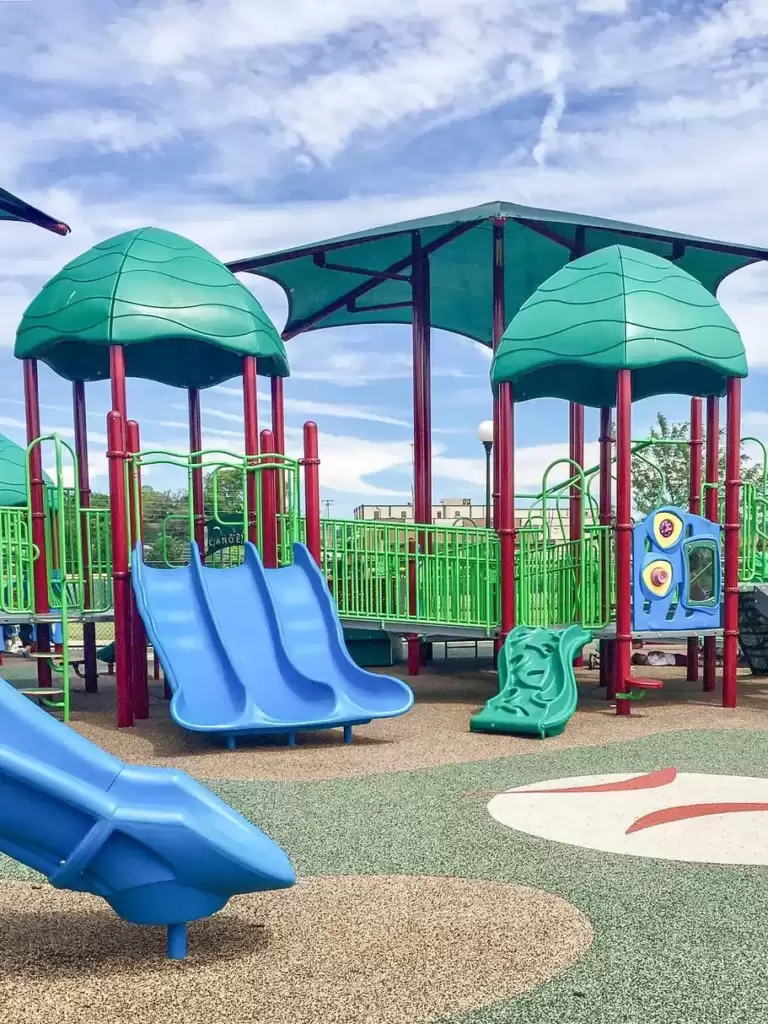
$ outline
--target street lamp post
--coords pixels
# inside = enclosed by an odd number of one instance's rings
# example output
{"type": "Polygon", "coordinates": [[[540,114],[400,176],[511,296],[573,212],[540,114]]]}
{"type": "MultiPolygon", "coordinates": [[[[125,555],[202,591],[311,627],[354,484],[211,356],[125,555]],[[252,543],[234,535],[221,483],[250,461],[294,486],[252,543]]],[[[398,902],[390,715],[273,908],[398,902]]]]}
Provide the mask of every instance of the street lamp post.
{"type": "Polygon", "coordinates": [[[490,529],[492,524],[491,493],[491,459],[494,439],[493,426],[493,421],[489,420],[485,420],[479,424],[477,431],[477,435],[485,450],[486,460],[485,508],[485,525],[486,529],[490,529]]]}

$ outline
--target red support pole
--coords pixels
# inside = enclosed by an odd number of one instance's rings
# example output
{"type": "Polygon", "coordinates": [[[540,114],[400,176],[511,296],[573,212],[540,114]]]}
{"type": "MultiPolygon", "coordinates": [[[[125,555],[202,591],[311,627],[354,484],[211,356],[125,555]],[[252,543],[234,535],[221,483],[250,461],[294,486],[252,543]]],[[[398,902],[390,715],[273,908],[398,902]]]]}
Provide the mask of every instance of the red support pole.
{"type": "Polygon", "coordinates": [[[272,430],[274,438],[274,451],[281,454],[285,454],[285,426],[284,403],[284,391],[283,378],[273,377],[270,382],[271,394],[271,410],[272,430]]]}
{"type": "MultiPolygon", "coordinates": [[[[132,586],[129,590],[130,603],[131,643],[130,667],[131,675],[131,691],[135,717],[142,720],[149,718],[149,701],[147,663],[147,640],[143,622],[140,616],[132,586]]],[[[127,506],[130,524],[131,549],[142,539],[143,509],[140,467],[133,461],[129,464],[127,506]]],[[[140,439],[138,422],[129,419],[125,424],[126,446],[128,454],[136,454],[140,452],[140,439]]]]}
{"type": "MultiPolygon", "coordinates": [[[[706,418],[706,470],[705,474],[707,486],[705,493],[705,515],[712,522],[719,522],[719,492],[718,488],[720,456],[719,399],[715,396],[708,396],[706,418]]],[[[703,691],[713,693],[716,689],[716,637],[710,636],[704,638],[703,653],[704,657],[703,668],[703,691]]]]}
{"type": "MultiPolygon", "coordinates": [[[[74,440],[78,472],[77,486],[79,491],[82,559],[84,612],[91,610],[93,589],[92,580],[90,533],[88,526],[88,512],[91,494],[89,478],[89,472],[85,386],[83,381],[74,381],[72,386],[73,398],[74,440]]],[[[84,622],[83,629],[85,690],[89,693],[98,693],[98,672],[96,648],[96,627],[94,622],[84,622]]]]}
{"type": "MultiPolygon", "coordinates": [[[[503,644],[508,633],[514,628],[516,620],[514,495],[514,397],[511,383],[502,383],[498,389],[498,394],[494,402],[494,450],[496,454],[494,484],[495,525],[500,537],[500,565],[501,615],[499,645],[503,644]]],[[[504,220],[496,217],[493,224],[493,306],[492,335],[494,351],[498,348],[506,325],[504,279],[504,220]]]]}
{"type": "MultiPolygon", "coordinates": [[[[35,443],[28,451],[29,468],[32,541],[38,553],[33,565],[33,579],[27,583],[33,587],[34,601],[33,607],[36,615],[43,615],[49,613],[48,592],[48,573],[45,524],[45,488],[43,475],[41,446],[35,443]]],[[[28,358],[23,360],[26,429],[27,443],[31,443],[41,436],[37,360],[28,358]]],[[[50,648],[50,626],[39,622],[36,626],[36,648],[38,652],[48,652],[50,648]]],[[[38,687],[45,688],[52,686],[51,668],[47,660],[37,662],[38,687]]]]}
{"type": "Polygon", "coordinates": [[[737,704],[738,686],[737,680],[738,660],[738,622],[740,513],[741,457],[741,378],[729,378],[727,386],[725,501],[725,540],[723,608],[724,643],[723,652],[723,681],[722,702],[724,707],[735,708],[737,704]]]}
{"type": "MultiPolygon", "coordinates": [[[[245,452],[246,456],[257,456],[259,451],[257,388],[257,362],[255,356],[243,356],[243,388],[244,408],[245,452]]],[[[248,509],[248,540],[255,545],[258,541],[257,506],[258,501],[257,470],[252,468],[247,474],[246,493],[248,509]]],[[[248,460],[251,464],[255,465],[255,460],[248,460]]]]}
{"type": "MultiPolygon", "coordinates": [[[[600,407],[599,455],[599,522],[602,527],[610,527],[612,518],[612,411],[610,407],[600,407]]],[[[610,536],[608,531],[603,531],[601,543],[601,575],[602,615],[605,625],[609,622],[611,614],[610,569],[612,562],[610,536]]],[[[606,695],[608,699],[614,699],[613,686],[613,675],[610,669],[610,656],[609,649],[612,641],[602,638],[599,643],[600,663],[600,685],[606,687],[606,695]]]]}
{"type": "MultiPolygon", "coordinates": [[[[499,345],[506,326],[505,304],[504,257],[504,218],[494,218],[493,224],[492,261],[492,348],[495,353],[499,345]]],[[[493,398],[493,437],[494,443],[492,451],[493,468],[492,521],[493,528],[497,530],[499,525],[497,512],[500,494],[499,400],[497,395],[493,398]]]]}
{"type": "MultiPolygon", "coordinates": [[[[284,391],[283,378],[273,377],[270,382],[272,431],[274,439],[274,451],[285,456],[285,425],[284,402],[284,391]]],[[[285,471],[281,470],[276,472],[277,494],[277,512],[282,516],[286,510],[285,471]]],[[[280,551],[282,544],[282,522],[278,520],[277,544],[280,551]]]]}
{"type": "Polygon", "coordinates": [[[321,568],[322,564],[320,514],[319,460],[318,453],[318,431],[316,423],[309,421],[304,424],[303,432],[304,452],[302,463],[304,470],[305,510],[306,526],[306,546],[321,568]]]}
{"type": "MultiPolygon", "coordinates": [[[[631,673],[631,608],[632,586],[631,563],[632,530],[631,509],[632,494],[631,487],[631,371],[627,369],[617,371],[617,429],[616,433],[617,461],[616,526],[616,627],[615,688],[617,696],[627,692],[631,673]]],[[[616,699],[617,715],[630,715],[630,701],[626,699],[616,699]]]]}
{"type": "MultiPolygon", "coordinates": [[[[192,491],[192,506],[194,521],[194,539],[200,553],[201,559],[205,561],[205,526],[203,469],[199,458],[192,463],[191,475],[192,491]]],[[[202,436],[200,394],[199,388],[188,388],[189,451],[191,455],[202,452],[202,436]]]]}
{"type": "Polygon", "coordinates": [[[514,512],[514,400],[511,383],[499,384],[498,397],[499,449],[499,479],[500,487],[497,522],[497,531],[500,537],[501,585],[501,605],[500,646],[516,624],[515,537],[514,512]]]}
{"type": "MultiPolygon", "coordinates": [[[[703,405],[701,397],[692,397],[690,407],[690,438],[689,477],[689,510],[692,514],[701,515],[702,459],[703,438],[702,433],[702,421],[703,405]]],[[[687,681],[699,681],[699,637],[689,637],[687,643],[687,681]]]]}
{"type": "MultiPolygon", "coordinates": [[[[133,706],[129,675],[129,662],[131,657],[129,620],[130,588],[128,565],[127,520],[126,515],[124,426],[121,414],[113,409],[107,416],[108,449],[110,492],[110,502],[112,514],[112,550],[114,605],[116,687],[117,697],[117,727],[128,727],[134,724],[133,706]]],[[[122,353],[118,346],[112,346],[111,353],[117,348],[122,353]]]]}
{"type": "MultiPolygon", "coordinates": [[[[570,459],[583,470],[584,464],[584,405],[570,402],[569,407],[569,415],[570,459]]],[[[571,487],[569,507],[569,536],[571,541],[580,541],[583,534],[583,492],[581,483],[577,482],[571,487]]],[[[577,608],[580,619],[583,615],[580,598],[581,590],[581,574],[580,569],[576,576],[577,596],[577,608]]],[[[580,653],[574,660],[574,666],[583,667],[583,657],[580,653]]]]}
{"type": "MultiPolygon", "coordinates": [[[[412,287],[412,345],[413,379],[414,497],[414,521],[418,524],[432,524],[431,471],[431,360],[429,259],[423,252],[419,232],[413,232],[412,239],[411,283],[412,287]]],[[[408,665],[420,666],[419,635],[411,632],[408,636],[408,665]]],[[[409,577],[409,603],[414,607],[418,602],[414,587],[418,586],[417,578],[409,577]]],[[[418,544],[423,547],[428,540],[423,532],[418,538],[418,544]]]]}
{"type": "MultiPolygon", "coordinates": [[[[277,471],[273,468],[266,468],[261,470],[262,480],[262,505],[261,509],[262,521],[262,559],[264,567],[270,569],[277,568],[278,563],[277,556],[277,471]]],[[[275,443],[274,436],[271,430],[265,428],[261,433],[261,446],[262,464],[269,464],[272,460],[275,443]]]]}

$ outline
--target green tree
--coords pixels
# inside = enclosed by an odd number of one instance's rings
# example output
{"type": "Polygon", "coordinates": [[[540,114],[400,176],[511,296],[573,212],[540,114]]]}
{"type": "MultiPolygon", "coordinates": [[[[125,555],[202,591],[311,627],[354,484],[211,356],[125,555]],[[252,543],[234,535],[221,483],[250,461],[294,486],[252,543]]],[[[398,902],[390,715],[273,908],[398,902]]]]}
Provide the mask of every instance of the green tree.
{"type": "Polygon", "coordinates": [[[206,474],[204,481],[204,502],[207,515],[212,516],[214,509],[214,485],[216,490],[216,507],[218,512],[228,515],[236,515],[242,513],[243,507],[243,492],[244,486],[242,473],[237,469],[222,468],[206,474]]]}
{"type": "MultiPolygon", "coordinates": [[[[689,497],[689,449],[690,426],[689,422],[671,422],[661,413],[657,413],[657,421],[650,429],[648,440],[655,443],[633,455],[632,466],[634,506],[636,511],[644,516],[660,504],[670,504],[687,508],[689,497]]],[[[763,467],[741,451],[741,476],[743,481],[761,486],[763,467]]],[[[720,479],[724,479],[725,465],[725,432],[723,428],[720,433],[720,479]]]]}

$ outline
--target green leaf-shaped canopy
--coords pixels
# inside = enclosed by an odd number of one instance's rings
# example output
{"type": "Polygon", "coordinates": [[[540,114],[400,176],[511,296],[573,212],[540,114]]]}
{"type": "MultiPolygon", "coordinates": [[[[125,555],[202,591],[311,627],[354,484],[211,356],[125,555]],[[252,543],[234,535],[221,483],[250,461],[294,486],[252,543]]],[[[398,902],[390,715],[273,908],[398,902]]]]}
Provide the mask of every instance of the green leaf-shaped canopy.
{"type": "MultiPolygon", "coordinates": [[[[5,436],[0,434],[0,507],[18,507],[27,505],[27,455],[26,450],[5,436]]],[[[44,473],[44,481],[49,491],[49,501],[53,483],[48,476],[44,473]]]]}
{"type": "Polygon", "coordinates": [[[745,351],[739,332],[713,295],[684,270],[660,256],[618,244],[592,253],[568,264],[545,281],[527,301],[507,327],[493,361],[491,375],[494,387],[505,381],[513,382],[516,402],[541,397],[557,397],[595,407],[615,404],[617,371],[631,369],[633,401],[658,394],[724,395],[728,377],[745,377],[748,371],[745,351]]]}
{"type": "Polygon", "coordinates": [[[48,282],[26,310],[17,332],[15,355],[19,358],[38,357],[64,379],[89,381],[109,379],[109,345],[125,345],[126,374],[179,387],[208,387],[241,374],[243,355],[257,356],[259,372],[265,376],[289,376],[287,357],[279,334],[252,293],[214,256],[185,237],[152,226],[127,232],[102,242],[72,261],[48,282]]]}

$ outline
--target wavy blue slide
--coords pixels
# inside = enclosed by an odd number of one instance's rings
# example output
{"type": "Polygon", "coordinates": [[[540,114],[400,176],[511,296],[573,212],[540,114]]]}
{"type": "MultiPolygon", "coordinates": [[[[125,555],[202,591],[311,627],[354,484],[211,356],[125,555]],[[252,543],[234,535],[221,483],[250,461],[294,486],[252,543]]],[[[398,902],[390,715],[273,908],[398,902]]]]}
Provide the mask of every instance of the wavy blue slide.
{"type": "Polygon", "coordinates": [[[190,565],[174,569],[156,569],[145,566],[140,544],[133,553],[131,574],[138,607],[151,643],[158,655],[173,694],[169,711],[178,725],[189,730],[222,735],[233,748],[237,734],[287,734],[290,744],[300,730],[343,727],[346,741],[351,741],[351,726],[406,713],[413,704],[413,693],[401,680],[364,671],[352,660],[345,646],[337,609],[322,574],[305,545],[294,544],[294,565],[278,569],[265,569],[254,545],[246,544],[243,565],[228,569],[204,567],[197,546],[191,544],[190,565]]]}
{"type": "Polygon", "coordinates": [[[136,924],[168,926],[168,955],[176,960],[186,955],[186,923],[218,912],[232,895],[289,887],[296,879],[289,858],[269,837],[182,771],[126,765],[62,724],[0,679],[0,851],[47,876],[53,886],[102,896],[119,916],[136,924]]]}

